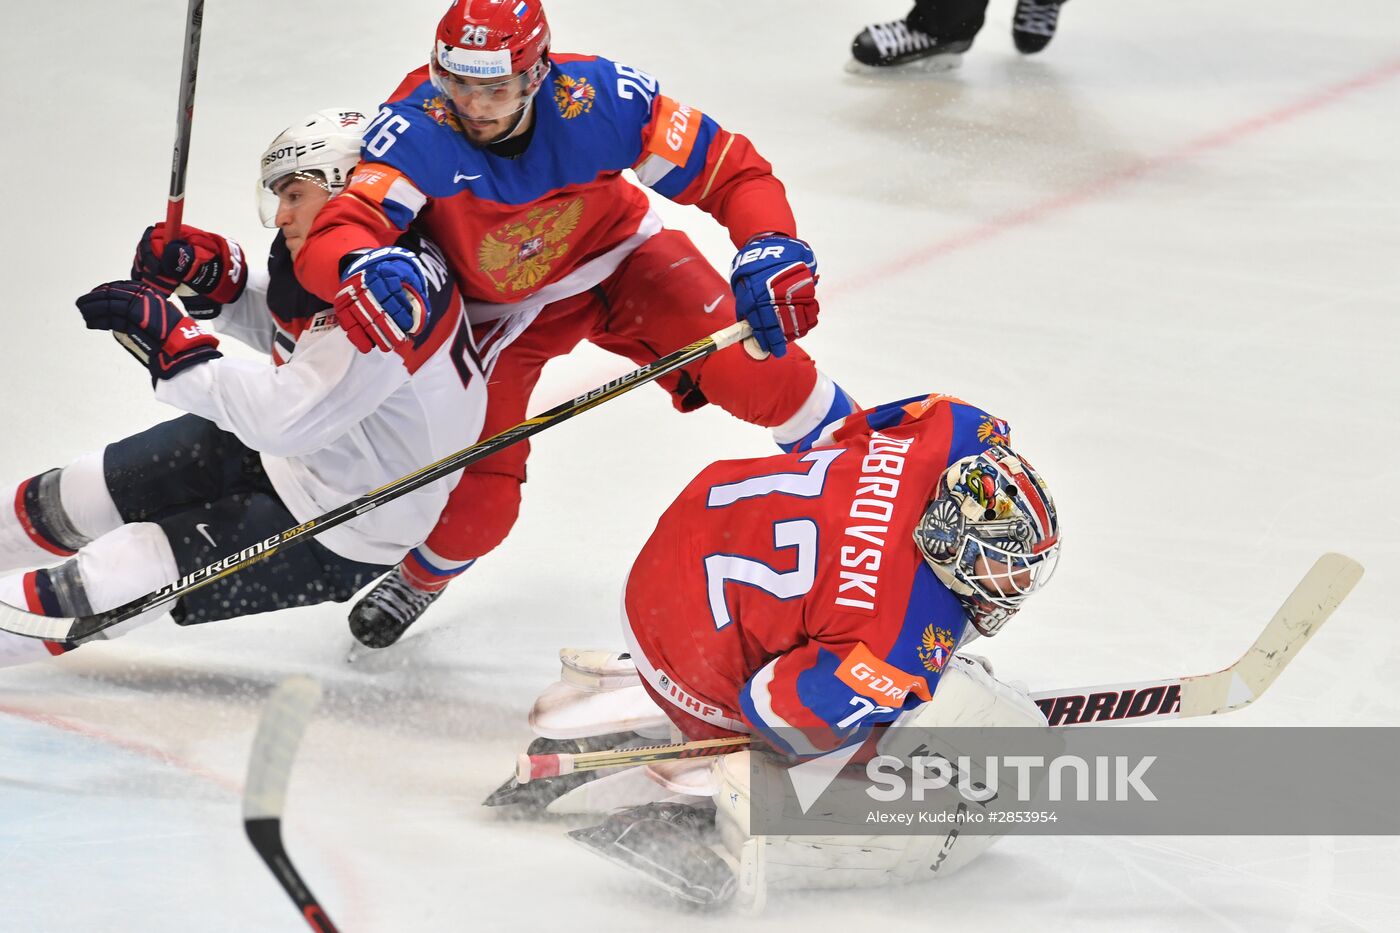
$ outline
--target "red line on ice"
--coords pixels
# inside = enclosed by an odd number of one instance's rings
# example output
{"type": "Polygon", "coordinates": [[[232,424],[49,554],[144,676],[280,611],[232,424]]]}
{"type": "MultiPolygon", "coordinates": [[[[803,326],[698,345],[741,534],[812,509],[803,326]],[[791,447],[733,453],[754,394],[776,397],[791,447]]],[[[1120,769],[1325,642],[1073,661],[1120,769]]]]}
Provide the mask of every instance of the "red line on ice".
{"type": "Polygon", "coordinates": [[[1060,195],[1053,196],[1024,208],[997,216],[988,221],[871,268],[858,277],[822,290],[821,295],[837,294],[863,287],[871,280],[891,277],[994,238],[1010,231],[1030,226],[1060,212],[1100,197],[1163,167],[1189,160],[1209,151],[1228,147],[1248,137],[1323,109],[1355,93],[1386,82],[1400,75],[1400,58],[1343,81],[1318,90],[1294,102],[1243,120],[1227,127],[1196,138],[1166,152],[1129,167],[1112,172],[1060,195]]]}
{"type": "MultiPolygon", "coordinates": [[[[233,779],[171,754],[151,744],[121,737],[75,721],[40,711],[0,703],[0,715],[8,715],[77,735],[153,760],[209,782],[236,797],[242,797],[243,781],[233,779]]],[[[370,908],[366,905],[362,894],[363,884],[355,868],[327,843],[320,843],[319,847],[328,862],[348,903],[346,912],[363,917],[370,917],[370,908]]],[[[230,832],[236,832],[236,823],[230,826],[230,832]]]]}

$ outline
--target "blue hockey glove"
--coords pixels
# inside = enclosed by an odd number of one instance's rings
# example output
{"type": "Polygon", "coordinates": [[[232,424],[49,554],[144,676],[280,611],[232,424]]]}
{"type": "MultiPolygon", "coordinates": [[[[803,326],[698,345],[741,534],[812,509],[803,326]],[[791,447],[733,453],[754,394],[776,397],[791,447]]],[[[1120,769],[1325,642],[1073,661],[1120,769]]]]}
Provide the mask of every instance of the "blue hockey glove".
{"type": "Polygon", "coordinates": [[[421,331],[427,322],[428,311],[426,274],[418,257],[411,251],[398,247],[385,247],[367,252],[355,258],[342,274],[343,285],[334,302],[334,310],[338,321],[354,345],[363,353],[375,348],[388,351],[421,331]]]}
{"type": "Polygon", "coordinates": [[[802,336],[816,325],[819,308],[815,295],[815,285],[818,280],[816,260],[808,244],[798,239],[777,235],[761,235],[750,240],[740,251],[733,262],[730,280],[736,299],[738,317],[749,322],[755,339],[761,349],[778,357],[785,355],[787,340],[802,336]]]}

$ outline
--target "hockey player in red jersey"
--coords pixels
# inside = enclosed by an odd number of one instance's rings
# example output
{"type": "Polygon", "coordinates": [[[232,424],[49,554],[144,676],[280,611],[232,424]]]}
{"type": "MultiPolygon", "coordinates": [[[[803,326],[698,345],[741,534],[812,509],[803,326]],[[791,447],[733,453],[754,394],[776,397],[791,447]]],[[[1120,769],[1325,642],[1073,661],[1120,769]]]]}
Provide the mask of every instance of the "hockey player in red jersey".
{"type": "MultiPolygon", "coordinates": [[[[367,132],[361,160],[346,194],[321,214],[295,267],[303,284],[335,306],[342,324],[365,349],[386,350],[425,324],[418,258],[388,246],[413,222],[440,244],[465,295],[491,388],[484,433],[490,435],[520,422],[543,365],[585,340],[642,364],[698,339],[743,316],[769,359],[755,360],[736,346],[660,380],[681,412],[712,402],[748,422],[768,427],[783,449],[804,449],[825,424],[852,411],[850,399],[790,340],[816,324],[816,258],[798,232],[783,186],[747,138],[721,128],[712,117],[662,94],[655,77],[597,56],[554,53],[540,0],[457,0],[438,25],[430,63],[406,76],[367,132]],[[683,233],[664,229],[641,187],[621,177],[629,168],[641,185],[680,203],[697,205],[726,227],[739,250],[726,283],[683,233]]],[[[393,643],[451,579],[503,540],[516,520],[529,445],[523,442],[468,468],[432,536],[352,611],[351,627],[359,641],[377,648],[393,643]]]]}
{"type": "MultiPolygon", "coordinates": [[[[40,568],[0,577],[0,601],[43,616],[84,616],[116,608],[324,513],[472,443],[480,431],[486,392],[455,287],[436,246],[415,232],[402,239],[433,271],[423,297],[434,314],[418,338],[393,354],[361,355],[339,328],[330,307],[298,286],[291,266],[318,211],[340,195],[358,158],[360,137],[369,120],[357,110],[333,109],[310,114],[277,136],[260,162],[265,224],[278,226],[265,270],[251,267],[236,242],[186,225],[173,235],[162,223],[149,228],[139,242],[130,281],[101,285],[76,301],[89,328],[115,332],[148,371],[157,399],[187,413],[11,486],[0,512],[0,571],[40,568]],[[268,356],[264,362],[222,356],[215,335],[199,327],[191,314],[268,356]],[[166,297],[182,284],[187,294],[178,303],[166,297]]],[[[120,636],[168,612],[183,626],[326,601],[344,601],[395,564],[432,528],[453,484],[450,478],[430,483],[283,553],[97,633],[95,640],[120,636]]],[[[0,632],[0,668],[63,653],[79,646],[0,632]]]]}
{"type": "Polygon", "coordinates": [[[929,700],[944,666],[969,627],[993,635],[1030,592],[1042,586],[1055,566],[1059,540],[1054,505],[1036,472],[1010,450],[1007,424],[967,404],[940,395],[880,408],[845,422],[829,446],[755,461],[720,461],[699,474],[664,515],[629,574],[625,599],[626,638],[642,677],[687,738],[703,738],[718,731],[760,732],[775,746],[802,755],[830,750],[863,727],[896,719],[903,709],[929,700]],[[870,688],[883,674],[889,683],[882,691],[870,688]]]}
{"type": "MultiPolygon", "coordinates": [[[[995,680],[986,664],[956,653],[969,639],[995,635],[1054,571],[1061,548],[1057,513],[1046,484],[1012,447],[1007,423],[956,398],[931,394],[852,415],[805,453],[715,463],[700,473],[665,512],[633,565],[624,591],[624,632],[630,654],[581,661],[588,653],[563,658],[569,674],[537,703],[530,721],[545,743],[657,731],[640,690],[624,703],[622,672],[632,665],[646,695],[686,740],[752,733],[777,752],[800,758],[862,743],[874,726],[895,723],[928,726],[1044,725],[1044,717],[1024,692],[995,680]],[[605,672],[610,683],[588,683],[592,669],[605,672]]],[[[862,836],[790,844],[774,836],[755,846],[747,830],[751,751],[724,757],[706,780],[702,763],[687,780],[676,769],[652,776],[667,792],[714,797],[716,813],[668,801],[644,804],[573,837],[693,902],[727,901],[738,887],[745,903],[762,900],[762,882],[793,887],[889,883],[933,867],[945,875],[987,847],[983,840],[963,840],[952,859],[939,857],[940,848],[892,838],[873,846],[862,836]],[[725,845],[711,851],[697,828],[716,819],[725,845]]],[[[580,809],[583,799],[604,800],[628,778],[618,773],[587,784],[585,774],[555,779],[555,786],[506,785],[489,803],[545,803],[557,813],[580,809]]]]}

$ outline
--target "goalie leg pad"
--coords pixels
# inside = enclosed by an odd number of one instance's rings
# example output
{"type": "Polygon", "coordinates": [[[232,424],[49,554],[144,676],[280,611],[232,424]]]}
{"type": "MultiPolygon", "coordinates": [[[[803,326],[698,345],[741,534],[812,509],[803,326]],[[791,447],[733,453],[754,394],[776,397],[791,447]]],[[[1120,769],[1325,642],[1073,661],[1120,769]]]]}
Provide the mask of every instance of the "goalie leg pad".
{"type": "MultiPolygon", "coordinates": [[[[716,794],[716,824],[723,846],[738,865],[737,903],[751,911],[761,908],[769,890],[874,887],[947,876],[975,860],[1001,837],[963,834],[955,821],[946,824],[948,830],[927,835],[753,836],[749,821],[753,779],[763,783],[767,799],[777,799],[787,786],[786,768],[762,753],[746,751],[720,757],[712,766],[720,789],[716,794]]],[[[946,667],[932,701],[910,711],[880,740],[881,753],[909,755],[919,743],[897,726],[919,726],[922,737],[930,726],[1045,726],[1045,718],[1023,689],[998,681],[983,662],[958,655],[946,667]]],[[[926,796],[928,809],[954,812],[960,807],[973,806],[952,786],[926,796]]],[[[853,807],[852,819],[860,818],[853,807]]]]}
{"type": "MultiPolygon", "coordinates": [[[[946,876],[972,861],[990,846],[994,838],[961,834],[956,823],[946,824],[949,829],[929,835],[904,836],[861,834],[820,836],[751,836],[749,829],[751,768],[761,782],[787,782],[786,769],[762,753],[746,751],[722,757],[715,765],[721,788],[716,797],[716,824],[722,846],[736,865],[736,904],[747,913],[760,912],[770,892],[789,890],[867,888],[893,885],[946,876]]],[[[953,810],[967,804],[953,787],[925,794],[927,808],[953,810]]],[[[853,806],[851,818],[864,824],[864,816],[853,806]]],[[[782,793],[774,788],[768,794],[782,793]]]]}

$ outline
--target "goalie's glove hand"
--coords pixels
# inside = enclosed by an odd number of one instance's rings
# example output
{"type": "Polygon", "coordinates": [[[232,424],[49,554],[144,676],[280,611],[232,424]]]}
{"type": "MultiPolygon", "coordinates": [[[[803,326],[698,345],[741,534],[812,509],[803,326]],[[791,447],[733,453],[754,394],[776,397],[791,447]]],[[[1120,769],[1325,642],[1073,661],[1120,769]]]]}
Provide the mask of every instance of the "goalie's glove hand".
{"type": "Polygon", "coordinates": [[[428,312],[426,275],[417,254],[399,247],[385,247],[349,257],[353,260],[342,272],[343,284],[334,301],[334,310],[340,326],[361,353],[375,349],[389,351],[423,330],[427,322],[428,312]]]}
{"type": "Polygon", "coordinates": [[[815,326],[819,309],[815,294],[817,266],[813,252],[805,241],[781,235],[760,235],[748,241],[732,262],[730,281],[735,295],[737,316],[751,324],[754,339],[762,350],[779,357],[785,355],[787,341],[802,336],[815,326]]]}
{"type": "Polygon", "coordinates": [[[202,319],[216,318],[224,305],[237,301],[247,284],[247,267],[242,250],[237,243],[218,235],[183,225],[173,240],[168,235],[164,222],[147,228],[138,244],[130,278],[148,283],[168,294],[183,284],[192,292],[183,302],[190,315],[202,319]]]}
{"type": "Polygon", "coordinates": [[[124,347],[149,370],[153,381],[169,378],[188,368],[220,357],[217,338],[201,329],[198,324],[152,286],[135,281],[118,281],[101,285],[75,300],[88,329],[113,331],[124,347]]]}

